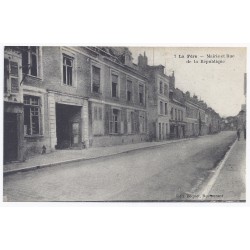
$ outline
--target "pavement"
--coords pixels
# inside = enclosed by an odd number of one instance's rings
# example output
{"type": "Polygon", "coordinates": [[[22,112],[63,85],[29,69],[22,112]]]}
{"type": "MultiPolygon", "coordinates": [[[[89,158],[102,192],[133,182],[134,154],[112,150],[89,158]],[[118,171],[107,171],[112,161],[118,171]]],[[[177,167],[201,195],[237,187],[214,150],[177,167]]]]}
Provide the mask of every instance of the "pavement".
{"type": "Polygon", "coordinates": [[[207,196],[206,200],[209,201],[246,201],[246,142],[242,137],[240,141],[237,140],[233,146],[221,169],[215,182],[207,196]]]}
{"type": "Polygon", "coordinates": [[[80,149],[74,150],[72,149],[58,150],[45,154],[37,155],[31,158],[30,158],[23,162],[18,162],[5,164],[3,169],[4,175],[10,174],[22,171],[27,171],[47,167],[68,163],[101,158],[129,152],[142,149],[155,147],[159,147],[163,146],[167,144],[179,142],[188,140],[192,140],[195,138],[186,138],[182,139],[157,142],[144,142],[132,144],[121,145],[102,147],[91,148],[79,150],[80,149]]]}

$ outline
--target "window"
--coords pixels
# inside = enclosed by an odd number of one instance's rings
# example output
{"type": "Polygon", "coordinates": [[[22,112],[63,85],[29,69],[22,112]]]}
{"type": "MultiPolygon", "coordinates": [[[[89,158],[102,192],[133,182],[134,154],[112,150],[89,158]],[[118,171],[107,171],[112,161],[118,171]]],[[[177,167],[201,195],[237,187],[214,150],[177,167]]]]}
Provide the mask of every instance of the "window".
{"type": "Polygon", "coordinates": [[[161,95],[163,92],[163,84],[160,80],[160,84],[159,91],[161,95]]]}
{"type": "Polygon", "coordinates": [[[38,47],[34,46],[23,46],[22,49],[23,49],[22,56],[22,70],[24,74],[28,74],[34,76],[38,76],[38,47]]]}
{"type": "Polygon", "coordinates": [[[139,115],[140,130],[140,133],[145,133],[146,131],[146,125],[145,112],[140,112],[139,115]]]}
{"type": "Polygon", "coordinates": [[[9,61],[9,60],[5,58],[4,61],[4,92],[18,93],[19,91],[19,74],[18,63],[13,61],[9,61]]]}
{"type": "Polygon", "coordinates": [[[135,112],[133,111],[128,110],[127,113],[127,122],[128,134],[136,133],[136,123],[135,112]]]}
{"type": "Polygon", "coordinates": [[[112,75],[112,97],[118,97],[118,76],[113,74],[112,75]]]}
{"type": "Polygon", "coordinates": [[[63,82],[65,85],[72,86],[73,80],[73,74],[72,76],[73,68],[73,58],[65,55],[63,55],[63,82]]]}
{"type": "Polygon", "coordinates": [[[168,113],[168,106],[166,102],[165,104],[165,115],[169,114],[168,113]]]}
{"type": "Polygon", "coordinates": [[[112,115],[110,123],[110,133],[114,134],[118,134],[119,132],[119,119],[120,111],[116,109],[112,109],[112,115]]]}
{"type": "Polygon", "coordinates": [[[175,120],[177,120],[178,119],[177,114],[177,109],[175,109],[175,120]]]}
{"type": "Polygon", "coordinates": [[[97,66],[92,66],[92,92],[96,93],[100,93],[100,68],[96,67],[97,66]]]}
{"type": "Polygon", "coordinates": [[[168,87],[166,83],[164,86],[164,95],[167,96],[168,96],[168,87]]]}
{"type": "Polygon", "coordinates": [[[94,103],[93,110],[93,135],[103,135],[104,131],[103,116],[103,109],[101,105],[95,104],[94,103]]]}
{"type": "Polygon", "coordinates": [[[160,114],[163,114],[163,103],[164,102],[160,101],[160,114]]]}
{"type": "Polygon", "coordinates": [[[130,101],[128,102],[132,101],[132,81],[128,80],[127,81],[127,101],[130,101]]]}
{"type": "Polygon", "coordinates": [[[26,95],[28,96],[24,96],[24,134],[27,135],[39,135],[40,133],[40,97],[30,96],[26,95]]]}
{"type": "Polygon", "coordinates": [[[171,108],[171,119],[174,120],[174,110],[175,109],[171,108]]]}
{"type": "Polygon", "coordinates": [[[165,133],[166,131],[166,137],[168,134],[168,124],[166,122],[166,128],[165,133]]]}
{"type": "Polygon", "coordinates": [[[139,102],[140,104],[144,104],[144,86],[143,85],[139,85],[139,102]]]}

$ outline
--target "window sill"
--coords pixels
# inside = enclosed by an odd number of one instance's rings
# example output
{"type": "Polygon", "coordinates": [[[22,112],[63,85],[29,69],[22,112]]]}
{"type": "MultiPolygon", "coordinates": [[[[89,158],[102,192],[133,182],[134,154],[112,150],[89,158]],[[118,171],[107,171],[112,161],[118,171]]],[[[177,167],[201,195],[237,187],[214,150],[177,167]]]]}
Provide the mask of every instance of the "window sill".
{"type": "Polygon", "coordinates": [[[73,85],[69,85],[62,83],[61,84],[61,85],[67,87],[71,88],[75,88],[76,90],[77,87],[73,85]]]}
{"type": "Polygon", "coordinates": [[[24,76],[30,78],[31,78],[42,81],[42,78],[38,77],[39,76],[35,76],[28,74],[24,74],[23,72],[23,78],[24,76]]]}
{"type": "Polygon", "coordinates": [[[44,135],[24,135],[24,138],[40,138],[44,137],[44,135]]]}

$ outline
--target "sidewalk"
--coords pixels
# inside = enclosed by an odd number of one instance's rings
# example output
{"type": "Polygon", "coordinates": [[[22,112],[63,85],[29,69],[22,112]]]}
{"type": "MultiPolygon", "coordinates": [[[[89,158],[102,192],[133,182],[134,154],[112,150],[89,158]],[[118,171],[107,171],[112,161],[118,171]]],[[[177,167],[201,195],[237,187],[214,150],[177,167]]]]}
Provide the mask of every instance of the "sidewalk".
{"type": "Polygon", "coordinates": [[[246,141],[241,138],[241,140],[236,142],[232,149],[221,170],[213,186],[210,191],[208,196],[206,200],[217,201],[215,200],[226,201],[245,201],[246,199],[246,141]]]}
{"type": "Polygon", "coordinates": [[[70,149],[64,150],[57,150],[51,153],[43,155],[38,155],[32,158],[28,159],[24,162],[18,163],[13,163],[7,164],[3,166],[5,175],[21,171],[26,171],[34,169],[52,166],[61,164],[86,160],[101,158],[128,152],[142,149],[147,148],[155,147],[159,147],[167,144],[180,142],[195,139],[193,138],[189,138],[187,139],[181,139],[168,141],[158,142],[145,142],[132,144],[111,146],[105,147],[92,148],[80,150],[74,150],[70,149]]]}

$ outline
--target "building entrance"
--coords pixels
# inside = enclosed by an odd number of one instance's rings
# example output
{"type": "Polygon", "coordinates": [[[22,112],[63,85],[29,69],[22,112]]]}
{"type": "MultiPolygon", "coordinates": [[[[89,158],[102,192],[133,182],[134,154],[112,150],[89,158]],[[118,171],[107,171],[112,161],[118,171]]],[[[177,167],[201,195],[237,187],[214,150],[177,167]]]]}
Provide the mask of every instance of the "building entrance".
{"type": "Polygon", "coordinates": [[[79,106],[60,104],[56,103],[56,123],[57,139],[57,143],[56,148],[58,149],[62,149],[74,147],[77,147],[81,145],[81,123],[82,125],[81,118],[81,107],[79,106]]]}
{"type": "Polygon", "coordinates": [[[17,120],[17,114],[11,113],[4,113],[4,163],[7,163],[12,161],[16,161],[18,157],[18,147],[17,120]]]}

